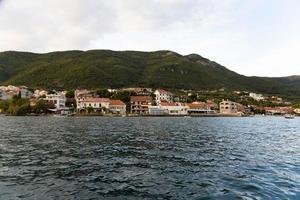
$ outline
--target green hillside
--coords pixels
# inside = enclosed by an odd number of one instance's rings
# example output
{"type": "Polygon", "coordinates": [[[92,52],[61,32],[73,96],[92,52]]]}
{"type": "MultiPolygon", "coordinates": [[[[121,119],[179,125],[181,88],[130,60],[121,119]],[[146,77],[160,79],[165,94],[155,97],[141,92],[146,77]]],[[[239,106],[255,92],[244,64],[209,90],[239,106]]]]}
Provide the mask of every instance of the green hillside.
{"type": "Polygon", "coordinates": [[[236,73],[214,62],[195,54],[185,56],[169,51],[144,52],[128,51],[92,50],[90,51],[75,51],[55,52],[43,54],[39,54],[9,51],[0,53],[0,83],[4,84],[25,85],[31,87],[56,88],[72,88],[83,87],[88,88],[107,87],[114,88],[135,86],[156,87],[160,87],[176,89],[218,89],[222,87],[233,90],[248,90],[267,93],[278,93],[286,95],[300,95],[300,81],[299,77],[293,78],[271,78],[247,77],[236,73]]]}

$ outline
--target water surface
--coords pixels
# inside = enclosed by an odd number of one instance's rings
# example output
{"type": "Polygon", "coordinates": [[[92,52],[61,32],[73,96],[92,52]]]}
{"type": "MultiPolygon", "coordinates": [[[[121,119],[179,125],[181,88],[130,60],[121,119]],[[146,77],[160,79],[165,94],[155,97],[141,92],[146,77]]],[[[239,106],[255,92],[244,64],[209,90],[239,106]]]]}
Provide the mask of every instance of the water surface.
{"type": "Polygon", "coordinates": [[[0,117],[0,199],[136,199],[300,199],[300,119],[289,120],[279,117],[229,118],[107,118],[103,117],[67,118],[43,117],[0,117]]]}

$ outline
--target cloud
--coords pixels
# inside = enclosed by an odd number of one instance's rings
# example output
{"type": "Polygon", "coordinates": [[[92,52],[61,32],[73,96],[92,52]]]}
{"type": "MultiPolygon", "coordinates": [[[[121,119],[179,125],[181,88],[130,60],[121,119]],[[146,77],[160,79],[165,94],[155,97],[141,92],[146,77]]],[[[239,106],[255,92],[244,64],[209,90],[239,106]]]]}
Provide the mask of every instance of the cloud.
{"type": "Polygon", "coordinates": [[[299,41],[297,34],[300,30],[297,20],[300,16],[296,8],[300,5],[297,0],[291,0],[288,4],[281,1],[272,1],[248,0],[244,1],[232,0],[136,0],[55,0],[0,0],[0,51],[11,50],[16,50],[40,52],[75,49],[84,49],[145,50],[145,51],[165,49],[176,51],[183,54],[197,53],[216,61],[240,73],[248,75],[261,75],[276,76],[294,74],[300,74],[298,67],[299,63],[295,51],[298,51],[299,41]]]}

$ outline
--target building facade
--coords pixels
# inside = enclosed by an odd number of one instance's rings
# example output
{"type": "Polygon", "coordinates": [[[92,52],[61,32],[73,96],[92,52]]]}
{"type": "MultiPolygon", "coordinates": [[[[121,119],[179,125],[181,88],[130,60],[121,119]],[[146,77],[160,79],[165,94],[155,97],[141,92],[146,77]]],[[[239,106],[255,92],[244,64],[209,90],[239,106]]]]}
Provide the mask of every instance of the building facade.
{"type": "Polygon", "coordinates": [[[61,110],[66,108],[66,99],[65,92],[57,92],[59,93],[51,94],[47,94],[45,98],[43,98],[44,101],[50,104],[53,104],[57,110],[61,110]]]}
{"type": "Polygon", "coordinates": [[[160,104],[162,102],[172,102],[173,100],[173,94],[171,92],[161,89],[157,89],[154,93],[155,96],[155,100],[157,104],[160,104]]]}
{"type": "Polygon", "coordinates": [[[124,115],[126,114],[126,104],[120,100],[110,100],[109,109],[113,114],[117,114],[124,115]]]}
{"type": "Polygon", "coordinates": [[[222,100],[224,101],[220,102],[220,107],[219,105],[220,113],[223,114],[237,114],[238,112],[238,104],[235,102],[234,102],[227,100],[222,100]]]}
{"type": "Polygon", "coordinates": [[[77,111],[87,111],[87,109],[91,108],[95,111],[100,111],[102,112],[104,110],[109,110],[110,103],[110,99],[106,98],[102,98],[86,97],[81,97],[83,98],[79,98],[76,102],[77,106],[77,111]]]}
{"type": "Polygon", "coordinates": [[[153,105],[152,104],[152,97],[150,96],[131,96],[130,105],[131,103],[131,114],[137,114],[141,115],[145,114],[149,114],[149,106],[153,105]]]}

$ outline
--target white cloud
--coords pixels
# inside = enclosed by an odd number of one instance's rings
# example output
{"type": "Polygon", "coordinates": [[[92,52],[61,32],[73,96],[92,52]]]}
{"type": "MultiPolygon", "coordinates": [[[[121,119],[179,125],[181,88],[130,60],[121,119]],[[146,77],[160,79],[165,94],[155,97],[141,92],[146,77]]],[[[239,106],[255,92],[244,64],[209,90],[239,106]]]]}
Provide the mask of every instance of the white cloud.
{"type": "Polygon", "coordinates": [[[183,54],[196,53],[218,62],[237,72],[249,75],[279,76],[280,75],[299,74],[297,53],[300,42],[297,34],[300,30],[298,23],[300,15],[297,11],[298,2],[294,0],[289,1],[289,4],[278,1],[270,1],[251,0],[245,1],[233,0],[125,0],[11,0],[3,0],[0,4],[0,51],[11,50],[17,50],[43,52],[59,50],[84,49],[145,50],[152,50],[169,49],[183,54]]]}

